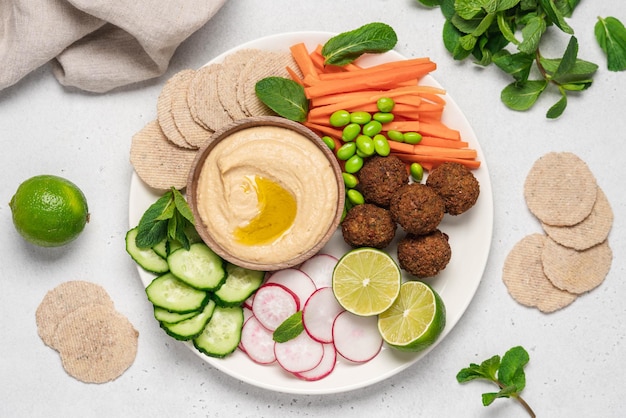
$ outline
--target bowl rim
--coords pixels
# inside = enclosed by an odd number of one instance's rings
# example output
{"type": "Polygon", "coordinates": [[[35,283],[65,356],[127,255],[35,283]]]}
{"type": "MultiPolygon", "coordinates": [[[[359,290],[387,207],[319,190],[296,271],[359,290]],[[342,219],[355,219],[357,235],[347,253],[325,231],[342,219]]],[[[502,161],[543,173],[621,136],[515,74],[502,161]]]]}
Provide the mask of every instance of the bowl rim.
{"type": "Polygon", "coordinates": [[[189,173],[187,183],[187,199],[194,218],[196,230],[204,242],[218,255],[225,260],[240,267],[264,271],[274,271],[299,265],[320,251],[333,235],[339,226],[343,213],[345,202],[345,188],[341,168],[332,151],[317,134],[303,124],[278,116],[254,116],[236,120],[226,125],[214,132],[206,143],[198,150],[189,173]],[[198,210],[197,191],[198,180],[206,159],[214,147],[223,139],[239,131],[260,126],[271,126],[288,129],[297,132],[314,143],[322,152],[330,163],[337,185],[338,197],[336,210],[328,229],[319,241],[310,248],[302,252],[292,259],[274,263],[257,262],[236,256],[230,253],[219,244],[204,225],[198,210]]]}

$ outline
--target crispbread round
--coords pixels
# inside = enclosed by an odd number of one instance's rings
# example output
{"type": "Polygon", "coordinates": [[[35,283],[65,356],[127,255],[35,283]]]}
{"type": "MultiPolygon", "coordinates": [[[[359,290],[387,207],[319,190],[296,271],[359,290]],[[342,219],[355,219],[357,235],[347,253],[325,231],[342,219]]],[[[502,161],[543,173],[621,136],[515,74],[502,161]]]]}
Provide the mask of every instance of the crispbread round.
{"type": "Polygon", "coordinates": [[[579,223],[589,215],[594,205],[597,193],[597,185],[596,180],[586,163],[573,153],[567,152],[550,152],[537,160],[529,172],[524,185],[524,196],[529,209],[540,221],[549,225],[560,226],[570,226],[579,223]]]}
{"type": "Polygon", "coordinates": [[[548,238],[544,246],[541,257],[544,273],[555,287],[575,294],[579,294],[590,291],[602,283],[610,269],[612,258],[612,251],[607,240],[602,243],[588,249],[580,251],[563,246],[548,238]]]}
{"type": "Polygon", "coordinates": [[[137,353],[138,333],[125,316],[119,313],[109,306],[101,305],[93,305],[80,308],[67,315],[59,324],[54,335],[54,343],[60,354],[63,366],[67,373],[77,379],[87,383],[103,383],[116,379],[133,363],[137,353]]]}
{"type": "Polygon", "coordinates": [[[69,281],[61,284],[47,292],[36,311],[36,322],[38,334],[45,344],[56,350],[53,337],[59,323],[69,314],[82,307],[100,304],[113,309],[113,303],[105,289],[96,284],[84,281],[69,281]]]}
{"type": "Polygon", "coordinates": [[[210,64],[197,70],[189,86],[187,100],[192,117],[197,121],[212,131],[216,131],[233,121],[222,105],[219,99],[217,83],[218,75],[222,69],[222,64],[210,64]]]}
{"type": "Polygon", "coordinates": [[[205,144],[209,139],[213,132],[203,124],[198,123],[192,115],[188,103],[188,93],[189,87],[194,77],[198,72],[196,71],[192,76],[180,78],[178,82],[174,84],[171,94],[171,111],[176,127],[187,143],[194,148],[199,148],[205,144]]]}
{"type": "Polygon", "coordinates": [[[161,129],[159,124],[156,120],[150,122],[134,135],[131,142],[130,161],[138,175],[148,186],[160,190],[168,190],[172,187],[180,189],[185,188],[188,174],[197,151],[178,147],[168,141],[161,129]]]}
{"type": "Polygon", "coordinates": [[[503,268],[503,274],[502,279],[512,297],[519,303],[525,306],[538,308],[542,312],[548,313],[556,311],[569,305],[576,299],[577,295],[557,288],[548,280],[543,271],[542,256],[543,250],[547,237],[542,234],[535,233],[525,237],[514,246],[507,256],[503,268]]]}
{"type": "Polygon", "coordinates": [[[572,226],[553,226],[542,223],[542,227],[548,236],[561,245],[581,251],[592,247],[606,240],[613,223],[614,215],[609,202],[605,194],[600,187],[598,187],[596,200],[590,215],[582,221],[572,226]]]}
{"type": "Polygon", "coordinates": [[[266,52],[256,49],[243,49],[235,52],[225,58],[222,64],[222,69],[219,73],[217,78],[218,98],[223,107],[233,120],[241,119],[247,116],[240,106],[237,100],[238,79],[240,74],[251,59],[259,54],[263,54],[266,52]]]}
{"type": "Polygon", "coordinates": [[[289,78],[289,74],[286,69],[287,65],[295,70],[298,68],[292,56],[289,52],[267,52],[253,57],[240,74],[238,81],[237,99],[244,112],[249,116],[257,116],[274,115],[274,112],[262,102],[256,95],[255,86],[258,81],[266,77],[275,76],[289,78]]]}
{"type": "Polygon", "coordinates": [[[177,87],[178,83],[185,82],[195,74],[195,70],[190,69],[186,69],[178,72],[168,79],[162,89],[157,100],[157,120],[166,138],[174,144],[180,147],[192,149],[197,148],[188,143],[177,127],[172,112],[172,102],[173,94],[177,87]]]}

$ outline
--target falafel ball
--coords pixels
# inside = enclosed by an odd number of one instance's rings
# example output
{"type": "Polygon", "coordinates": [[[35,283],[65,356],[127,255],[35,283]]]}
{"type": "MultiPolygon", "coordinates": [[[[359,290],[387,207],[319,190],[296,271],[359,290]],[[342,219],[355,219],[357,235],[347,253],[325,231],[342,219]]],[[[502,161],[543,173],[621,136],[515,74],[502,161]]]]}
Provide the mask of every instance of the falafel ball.
{"type": "Polygon", "coordinates": [[[401,187],[397,192],[393,194],[390,204],[390,210],[392,218],[396,222],[408,233],[419,235],[428,234],[436,229],[444,217],[445,206],[441,197],[432,188],[420,183],[412,183],[401,187]]]}
{"type": "Polygon", "coordinates": [[[478,181],[470,170],[462,164],[453,162],[446,162],[437,167],[430,172],[425,184],[434,189],[442,198],[444,202],[446,212],[452,215],[458,215],[463,213],[472,207],[476,202],[478,198],[480,189],[478,181]]]}
{"type": "Polygon", "coordinates": [[[366,202],[372,203],[384,207],[388,207],[390,202],[391,197],[396,190],[409,182],[405,164],[397,156],[374,156],[367,159],[358,173],[359,186],[366,202]]]}
{"type": "Polygon", "coordinates": [[[388,210],[377,206],[373,204],[364,203],[353,207],[348,211],[341,225],[344,240],[353,247],[372,247],[381,249],[387,247],[395,236],[396,228],[396,224],[392,219],[391,215],[388,210]]]}
{"type": "Polygon", "coordinates": [[[410,233],[398,241],[397,254],[400,267],[409,273],[419,278],[433,277],[445,268],[451,259],[451,248],[448,241],[448,235],[438,229],[428,234],[418,236],[410,233]]]}

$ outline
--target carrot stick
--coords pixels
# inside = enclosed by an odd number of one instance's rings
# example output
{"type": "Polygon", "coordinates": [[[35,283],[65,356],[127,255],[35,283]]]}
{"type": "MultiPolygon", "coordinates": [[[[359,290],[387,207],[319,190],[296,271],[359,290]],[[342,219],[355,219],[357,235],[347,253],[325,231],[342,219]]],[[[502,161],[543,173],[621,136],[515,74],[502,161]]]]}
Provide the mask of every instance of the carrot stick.
{"type": "Polygon", "coordinates": [[[285,67],[287,72],[292,80],[303,86],[304,86],[304,82],[302,78],[296,73],[297,72],[290,67],[288,66],[286,67],[285,67]]]}
{"type": "Polygon", "coordinates": [[[385,131],[396,130],[402,132],[408,132],[412,131],[414,132],[418,132],[420,128],[420,122],[416,120],[402,121],[393,121],[382,125],[382,130],[385,131]]]}
{"type": "Polygon", "coordinates": [[[444,162],[456,162],[466,166],[467,168],[472,169],[476,169],[480,167],[480,161],[477,160],[454,158],[435,156],[429,156],[410,154],[394,153],[389,154],[394,155],[400,159],[405,162],[417,162],[423,165],[427,163],[432,163],[434,168],[444,162]]]}
{"type": "Polygon", "coordinates": [[[388,140],[388,143],[390,148],[393,153],[412,154],[414,153],[414,146],[411,144],[409,144],[392,140],[388,140]]]}
{"type": "Polygon", "coordinates": [[[475,159],[477,156],[477,151],[473,149],[466,148],[462,149],[454,148],[446,148],[424,145],[420,144],[413,145],[413,154],[425,156],[435,156],[456,158],[471,159],[475,159]]]}
{"type": "Polygon", "coordinates": [[[313,130],[316,130],[322,133],[322,134],[330,136],[334,138],[341,138],[342,134],[342,131],[336,129],[329,126],[319,124],[310,122],[306,120],[303,124],[307,127],[313,130]]]}
{"type": "Polygon", "coordinates": [[[314,64],[304,43],[298,43],[290,46],[290,51],[296,63],[300,69],[304,77],[309,76],[316,76],[318,72],[314,64]]]}
{"type": "Polygon", "coordinates": [[[460,133],[458,130],[452,129],[440,122],[438,123],[434,121],[430,121],[426,122],[422,122],[420,128],[418,132],[425,136],[433,136],[453,140],[460,140],[460,133]]]}
{"type": "Polygon", "coordinates": [[[355,78],[355,76],[361,77],[380,72],[396,71],[401,68],[420,66],[426,64],[435,64],[428,58],[414,58],[412,59],[393,61],[376,65],[371,67],[363,68],[358,71],[353,71],[340,73],[324,74],[320,74],[320,80],[350,80],[355,78]]]}
{"type": "Polygon", "coordinates": [[[311,54],[315,56],[315,60],[316,64],[321,57],[321,68],[326,70],[323,72],[332,72],[351,71],[358,70],[362,69],[357,64],[351,63],[342,66],[330,65],[325,65],[325,58],[322,53],[323,45],[318,44],[315,49],[311,54]]]}
{"type": "Polygon", "coordinates": [[[419,144],[424,145],[447,148],[465,148],[469,146],[468,142],[463,141],[459,141],[440,138],[427,136],[423,136],[419,144]]]}

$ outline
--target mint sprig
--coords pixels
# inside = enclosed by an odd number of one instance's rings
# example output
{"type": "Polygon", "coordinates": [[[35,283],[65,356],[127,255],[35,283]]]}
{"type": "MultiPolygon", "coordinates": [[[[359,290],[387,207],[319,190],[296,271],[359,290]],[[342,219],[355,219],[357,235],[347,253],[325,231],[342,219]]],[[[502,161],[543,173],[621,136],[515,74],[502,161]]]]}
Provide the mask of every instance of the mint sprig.
{"type": "Polygon", "coordinates": [[[499,387],[499,391],[483,393],[482,400],[484,406],[490,406],[497,398],[512,398],[516,400],[521,404],[531,417],[536,417],[535,413],[520,395],[521,391],[526,387],[526,379],[524,369],[525,365],[529,362],[529,356],[525,349],[520,346],[516,346],[507,351],[501,359],[498,354],[482,362],[480,365],[472,363],[467,367],[458,372],[456,378],[459,383],[465,383],[476,379],[486,380],[494,383],[499,387]]]}
{"type": "Polygon", "coordinates": [[[284,320],[273,332],[273,340],[278,343],[283,343],[295,338],[301,334],[304,330],[302,318],[303,311],[297,311],[289,317],[284,320]]]}
{"type": "Polygon", "coordinates": [[[140,248],[151,248],[165,239],[177,241],[186,249],[190,247],[193,235],[191,231],[195,231],[193,214],[184,197],[177,189],[171,188],[145,211],[141,218],[137,227],[138,231],[136,239],[136,245],[140,248]]]}
{"type": "Polygon", "coordinates": [[[422,4],[430,7],[439,6],[446,20],[443,29],[443,40],[446,48],[456,60],[462,60],[472,57],[478,65],[485,66],[494,64],[515,80],[503,89],[500,100],[512,110],[525,111],[534,106],[540,96],[551,87],[556,89],[560,96],[556,103],[547,111],[546,117],[551,119],[560,117],[567,106],[568,93],[584,91],[591,86],[593,75],[598,68],[595,64],[578,59],[578,42],[574,36],[574,30],[567,22],[580,0],[417,0],[422,4]],[[543,37],[552,26],[570,36],[569,44],[561,58],[549,59],[542,55],[541,48],[543,37]],[[533,68],[537,68],[540,78],[529,79],[533,68]],[[545,60],[557,62],[556,68],[544,65],[545,60]]]}
{"type": "Polygon", "coordinates": [[[619,19],[612,17],[603,18],[598,16],[598,20],[594,28],[594,32],[597,40],[600,46],[607,56],[607,68],[611,71],[622,71],[626,70],[626,29],[619,19]]]}

